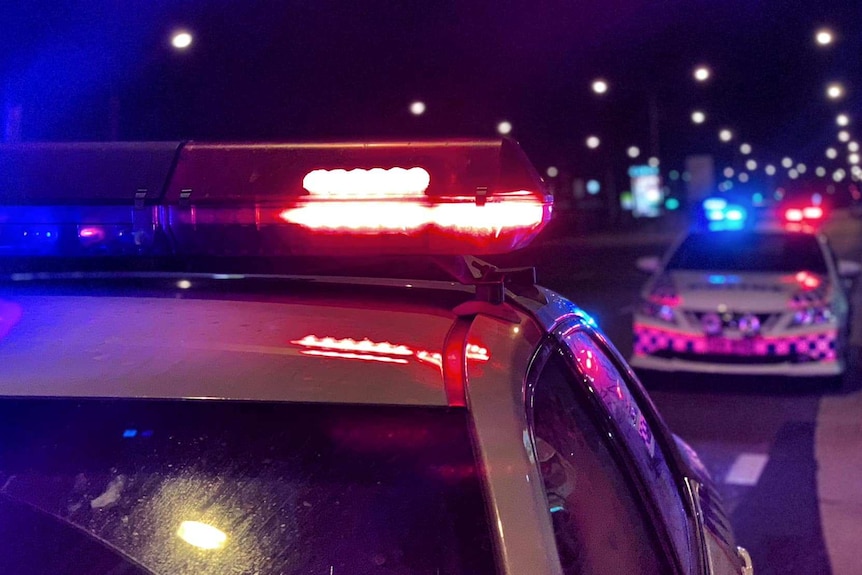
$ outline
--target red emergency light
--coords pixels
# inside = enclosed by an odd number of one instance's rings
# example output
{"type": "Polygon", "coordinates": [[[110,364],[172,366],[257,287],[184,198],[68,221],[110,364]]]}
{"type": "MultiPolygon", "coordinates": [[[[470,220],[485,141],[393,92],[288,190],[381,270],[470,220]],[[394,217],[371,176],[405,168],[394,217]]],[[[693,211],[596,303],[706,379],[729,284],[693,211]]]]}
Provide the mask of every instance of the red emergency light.
{"type": "Polygon", "coordinates": [[[534,168],[515,142],[506,139],[417,142],[295,144],[216,144],[185,142],[157,144],[70,144],[0,145],[0,183],[12,190],[0,205],[0,251],[14,255],[93,256],[107,255],[244,257],[386,255],[478,255],[508,252],[523,247],[535,237],[551,218],[552,199],[534,168]]]}
{"type": "Polygon", "coordinates": [[[480,140],[476,141],[371,143],[367,144],[247,144],[235,145],[187,144],[183,149],[167,199],[188,204],[188,209],[172,208],[171,229],[184,245],[206,248],[206,237],[218,223],[223,238],[225,224],[257,228],[266,239],[266,252],[283,243],[292,254],[483,254],[507,252],[526,246],[550,220],[552,199],[545,191],[543,182],[516,143],[509,140],[480,140]],[[199,182],[206,182],[205,194],[198,195],[199,182]]]}
{"type": "Polygon", "coordinates": [[[784,213],[784,217],[786,221],[791,223],[812,222],[821,220],[825,214],[821,206],[808,206],[803,208],[795,207],[786,209],[784,213]]]}

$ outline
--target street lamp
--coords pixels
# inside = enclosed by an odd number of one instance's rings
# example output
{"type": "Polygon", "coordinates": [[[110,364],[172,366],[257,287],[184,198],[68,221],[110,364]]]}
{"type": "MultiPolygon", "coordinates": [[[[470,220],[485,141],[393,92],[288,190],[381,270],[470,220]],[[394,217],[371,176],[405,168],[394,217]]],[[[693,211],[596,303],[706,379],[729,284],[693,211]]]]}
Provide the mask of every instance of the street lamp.
{"type": "Polygon", "coordinates": [[[793,166],[793,160],[789,157],[784,157],[781,162],[782,166],[789,169],[793,166]]]}
{"type": "Polygon", "coordinates": [[[733,133],[728,129],[722,129],[719,133],[719,139],[723,142],[729,142],[733,137],[733,133]]]}
{"type": "Polygon", "coordinates": [[[836,124],[841,127],[845,127],[849,125],[850,122],[848,114],[842,113],[836,117],[836,124]]]}
{"type": "Polygon", "coordinates": [[[852,141],[847,144],[848,150],[850,152],[858,152],[860,148],[859,143],[855,141],[852,141]]]}
{"type": "Polygon", "coordinates": [[[415,101],[410,104],[410,111],[412,115],[418,116],[422,115],[426,110],[426,106],[424,102],[420,101],[415,101]]]}
{"type": "Polygon", "coordinates": [[[742,143],[740,146],[740,151],[743,155],[747,155],[751,153],[752,149],[752,147],[747,143],[742,143]]]}
{"type": "Polygon", "coordinates": [[[636,146],[630,146],[627,150],[627,156],[633,159],[637,158],[640,154],[640,149],[636,146]]]}
{"type": "Polygon", "coordinates": [[[193,38],[191,34],[187,31],[175,31],[171,38],[171,44],[175,49],[182,50],[189,48],[192,43],[193,38]]]}
{"type": "Polygon", "coordinates": [[[765,173],[769,176],[774,176],[776,172],[776,169],[774,165],[769,164],[765,166],[765,173]]]}
{"type": "Polygon", "coordinates": [[[837,151],[835,148],[831,147],[826,149],[825,154],[829,159],[835,159],[837,156],[837,151]]]}
{"type": "Polygon", "coordinates": [[[547,168],[546,173],[549,177],[553,178],[557,176],[559,173],[558,169],[554,166],[551,166],[547,168]]]}
{"type": "Polygon", "coordinates": [[[816,42],[821,46],[826,46],[831,44],[834,40],[834,35],[830,29],[822,28],[816,32],[815,37],[816,42]]]}
{"type": "Polygon", "coordinates": [[[745,165],[747,170],[752,171],[756,170],[757,168],[757,162],[752,159],[748,159],[745,165]]]}
{"type": "Polygon", "coordinates": [[[826,94],[829,99],[836,100],[844,96],[844,87],[839,83],[835,82],[828,85],[826,89],[826,94]]]}
{"type": "Polygon", "coordinates": [[[709,79],[711,75],[711,71],[708,67],[704,65],[700,65],[694,69],[693,74],[696,81],[700,82],[704,82],[709,79]]]}
{"type": "Polygon", "coordinates": [[[505,120],[498,123],[497,128],[498,133],[502,135],[508,135],[512,130],[512,124],[508,121],[505,120]]]}
{"type": "Polygon", "coordinates": [[[691,118],[692,122],[696,124],[701,124],[705,122],[706,116],[704,112],[699,110],[692,111],[691,118]]]}
{"type": "Polygon", "coordinates": [[[603,79],[597,79],[593,81],[592,86],[591,86],[594,93],[601,95],[607,92],[609,87],[607,82],[603,79]]]}
{"type": "Polygon", "coordinates": [[[844,130],[843,130],[838,133],[838,140],[843,143],[849,142],[851,137],[848,131],[844,130]]]}
{"type": "Polygon", "coordinates": [[[598,148],[600,144],[600,139],[596,136],[592,135],[588,137],[587,136],[586,143],[587,147],[591,149],[593,149],[598,148]]]}

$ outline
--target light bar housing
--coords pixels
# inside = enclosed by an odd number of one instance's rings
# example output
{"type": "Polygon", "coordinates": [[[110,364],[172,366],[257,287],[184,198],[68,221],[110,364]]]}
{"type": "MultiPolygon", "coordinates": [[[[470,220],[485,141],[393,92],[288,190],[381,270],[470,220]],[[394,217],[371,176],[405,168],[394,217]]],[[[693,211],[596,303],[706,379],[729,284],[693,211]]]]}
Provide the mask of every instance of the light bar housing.
{"type": "Polygon", "coordinates": [[[219,144],[187,142],[168,143],[48,144],[0,145],[0,255],[143,255],[162,254],[182,256],[403,255],[502,254],[525,246],[550,220],[552,202],[541,179],[516,143],[506,139],[423,142],[344,143],[306,144],[260,143],[219,144]]]}

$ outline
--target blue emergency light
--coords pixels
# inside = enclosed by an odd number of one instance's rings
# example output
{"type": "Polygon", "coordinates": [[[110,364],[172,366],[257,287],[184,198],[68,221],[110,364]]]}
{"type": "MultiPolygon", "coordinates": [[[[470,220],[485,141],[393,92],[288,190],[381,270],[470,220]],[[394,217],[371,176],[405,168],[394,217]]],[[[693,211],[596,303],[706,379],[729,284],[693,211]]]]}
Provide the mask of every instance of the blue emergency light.
{"type": "Polygon", "coordinates": [[[706,220],[707,228],[711,231],[733,231],[740,230],[745,228],[748,216],[747,210],[741,205],[729,203],[725,198],[712,197],[703,201],[702,205],[704,216],[706,220]]]}

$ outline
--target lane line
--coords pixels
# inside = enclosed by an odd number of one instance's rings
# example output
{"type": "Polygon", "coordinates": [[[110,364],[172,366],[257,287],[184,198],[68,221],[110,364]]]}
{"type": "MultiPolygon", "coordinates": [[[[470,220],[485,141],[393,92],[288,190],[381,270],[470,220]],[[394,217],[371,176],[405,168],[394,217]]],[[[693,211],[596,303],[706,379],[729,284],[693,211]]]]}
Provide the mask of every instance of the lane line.
{"type": "Polygon", "coordinates": [[[756,453],[743,453],[737,456],[725,477],[724,481],[726,484],[742,486],[752,486],[756,485],[769,459],[768,455],[756,453]]]}

